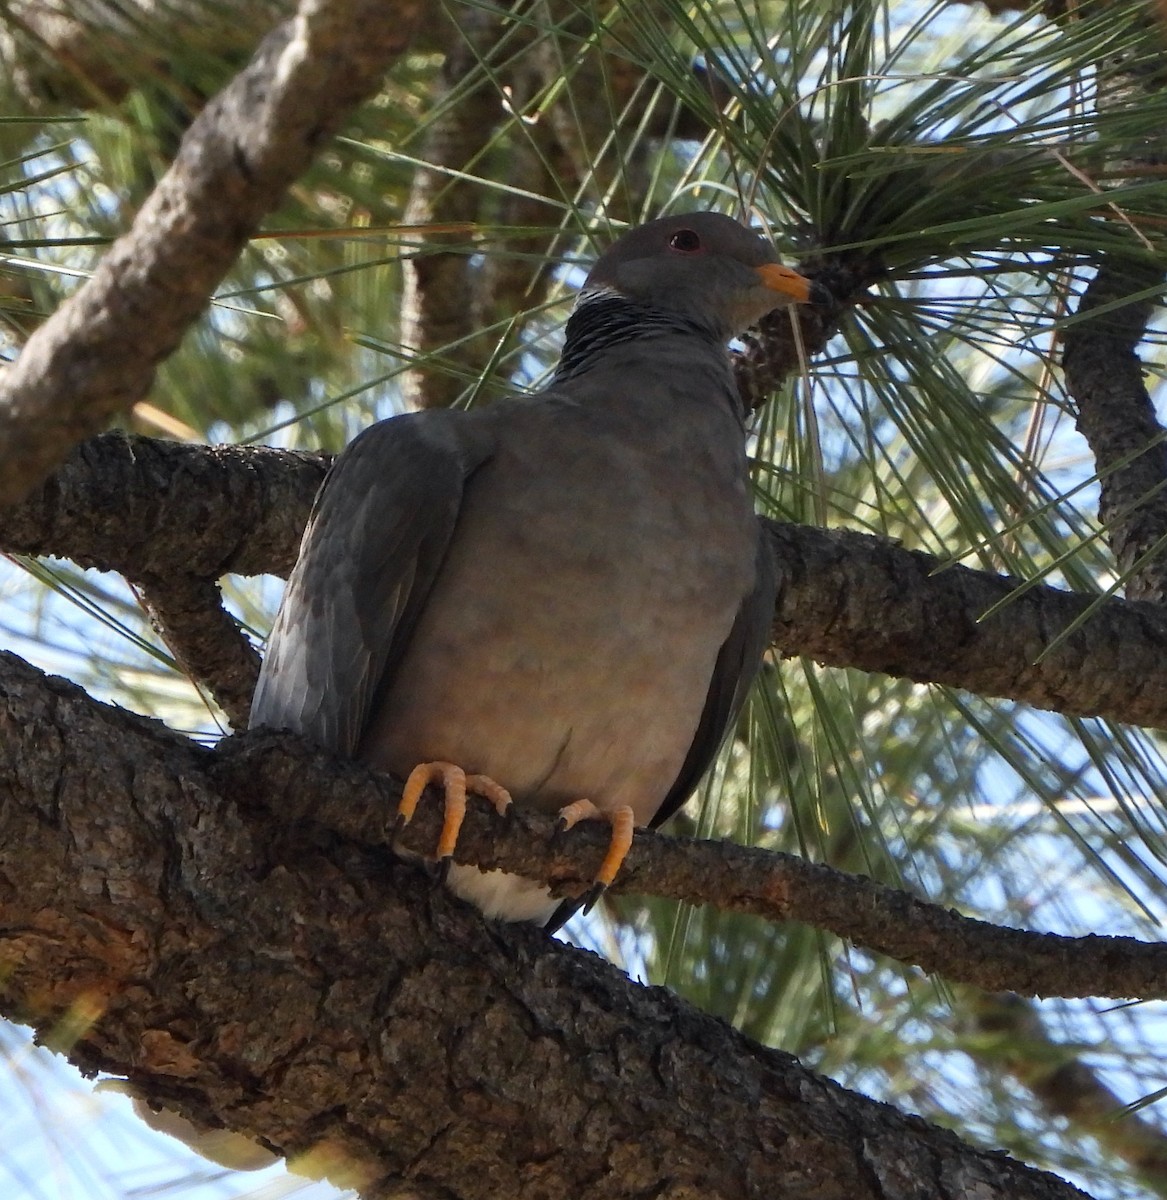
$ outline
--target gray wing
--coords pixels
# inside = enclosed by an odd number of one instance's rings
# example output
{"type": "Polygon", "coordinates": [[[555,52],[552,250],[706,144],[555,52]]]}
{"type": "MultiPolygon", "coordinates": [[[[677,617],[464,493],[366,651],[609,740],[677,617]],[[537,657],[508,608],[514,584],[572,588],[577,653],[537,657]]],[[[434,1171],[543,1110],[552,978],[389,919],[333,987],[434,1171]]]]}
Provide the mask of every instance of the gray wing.
{"type": "Polygon", "coordinates": [[[730,633],[718,655],[706,700],[692,744],[677,778],[649,825],[653,828],[664,822],[685,803],[716,756],[725,736],[736,720],[761,663],[773,621],[776,586],[776,566],[770,541],[759,522],[758,530],[755,585],[753,591],[744,599],[730,633]]]}
{"type": "Polygon", "coordinates": [[[466,480],[491,454],[491,445],[480,424],[464,413],[433,411],[388,419],[365,430],[337,459],[317,496],[295,567],[289,579],[271,635],[251,709],[249,725],[292,730],[339,754],[353,755],[376,696],[400,659],[444,558],[457,521],[466,480]]]}

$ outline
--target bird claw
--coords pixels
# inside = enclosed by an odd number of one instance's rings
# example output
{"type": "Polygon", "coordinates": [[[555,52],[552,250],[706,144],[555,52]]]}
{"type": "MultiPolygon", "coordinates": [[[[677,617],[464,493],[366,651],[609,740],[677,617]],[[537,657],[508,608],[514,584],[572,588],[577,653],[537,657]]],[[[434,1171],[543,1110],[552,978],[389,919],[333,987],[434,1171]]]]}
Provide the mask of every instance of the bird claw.
{"type": "Polygon", "coordinates": [[[607,890],[607,884],[602,882],[595,881],[583,896],[583,902],[580,909],[586,916],[603,896],[607,890]]]}
{"type": "Polygon", "coordinates": [[[512,802],[508,791],[492,779],[483,775],[468,775],[457,765],[441,761],[420,763],[410,773],[404,786],[394,827],[395,838],[412,819],[426,786],[433,784],[441,787],[444,797],[444,820],[435,853],[439,863],[445,863],[443,881],[449,871],[449,865],[466,812],[467,791],[481,795],[492,803],[497,813],[506,815],[512,802]]]}
{"type": "Polygon", "coordinates": [[[488,800],[494,808],[497,815],[504,818],[509,817],[513,802],[509,791],[490,777],[482,774],[473,774],[465,777],[465,786],[467,791],[488,800]]]}
{"type": "Polygon", "coordinates": [[[588,891],[584,894],[582,907],[585,914],[593,907],[614,880],[632,844],[635,821],[632,809],[627,804],[608,810],[599,809],[591,800],[580,799],[560,809],[556,829],[557,834],[569,829],[582,820],[604,820],[611,826],[611,836],[607,852],[588,891]]]}

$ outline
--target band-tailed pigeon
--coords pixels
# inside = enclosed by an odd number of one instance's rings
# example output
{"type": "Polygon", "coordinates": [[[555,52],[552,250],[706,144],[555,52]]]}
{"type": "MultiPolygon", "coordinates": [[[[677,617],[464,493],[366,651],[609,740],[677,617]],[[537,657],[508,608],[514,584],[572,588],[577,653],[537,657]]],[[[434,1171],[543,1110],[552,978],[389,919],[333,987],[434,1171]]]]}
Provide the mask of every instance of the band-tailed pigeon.
{"type": "MultiPolygon", "coordinates": [[[[452,853],[468,787],[504,809],[509,799],[575,820],[600,815],[613,825],[612,847],[592,894],[611,881],[630,843],[633,825],[657,825],[683,804],[716,753],[760,664],[773,608],[773,564],[750,498],[741,403],[725,343],[774,307],[810,299],[809,281],[777,263],[769,243],[724,215],[696,213],[655,220],[622,236],[591,269],[569,320],[561,361],[546,391],[466,411],[432,410],[391,418],[366,429],[338,458],[320,491],[276,620],[251,712],[251,725],[295,730],[324,747],[408,779],[401,812],[407,820],[427,782],[443,783],[447,807],[439,858],[452,853]]],[[[556,923],[567,913],[542,884],[456,864],[447,881],[491,917],[556,923]]]]}

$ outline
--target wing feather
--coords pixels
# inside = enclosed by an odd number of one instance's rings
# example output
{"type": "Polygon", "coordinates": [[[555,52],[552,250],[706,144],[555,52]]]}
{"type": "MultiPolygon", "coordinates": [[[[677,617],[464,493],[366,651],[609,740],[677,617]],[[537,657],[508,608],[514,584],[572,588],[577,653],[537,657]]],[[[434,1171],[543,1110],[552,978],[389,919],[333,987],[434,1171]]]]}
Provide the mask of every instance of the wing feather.
{"type": "Polygon", "coordinates": [[[403,653],[449,545],[458,518],[466,481],[489,456],[492,448],[483,426],[466,413],[432,411],[388,419],[364,431],[336,460],[317,498],[270,637],[251,711],[250,725],[292,730],[337,753],[353,755],[380,688],[384,687],[403,653]]]}

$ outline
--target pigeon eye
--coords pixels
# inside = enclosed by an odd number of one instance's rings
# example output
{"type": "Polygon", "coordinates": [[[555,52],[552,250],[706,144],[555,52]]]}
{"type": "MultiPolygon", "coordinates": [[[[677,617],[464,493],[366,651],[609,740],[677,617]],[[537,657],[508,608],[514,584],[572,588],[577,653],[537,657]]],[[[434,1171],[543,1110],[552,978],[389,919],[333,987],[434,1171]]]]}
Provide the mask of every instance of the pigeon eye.
{"type": "Polygon", "coordinates": [[[690,229],[682,229],[673,234],[669,242],[669,247],[683,253],[692,253],[701,249],[701,241],[697,233],[690,229]]]}

